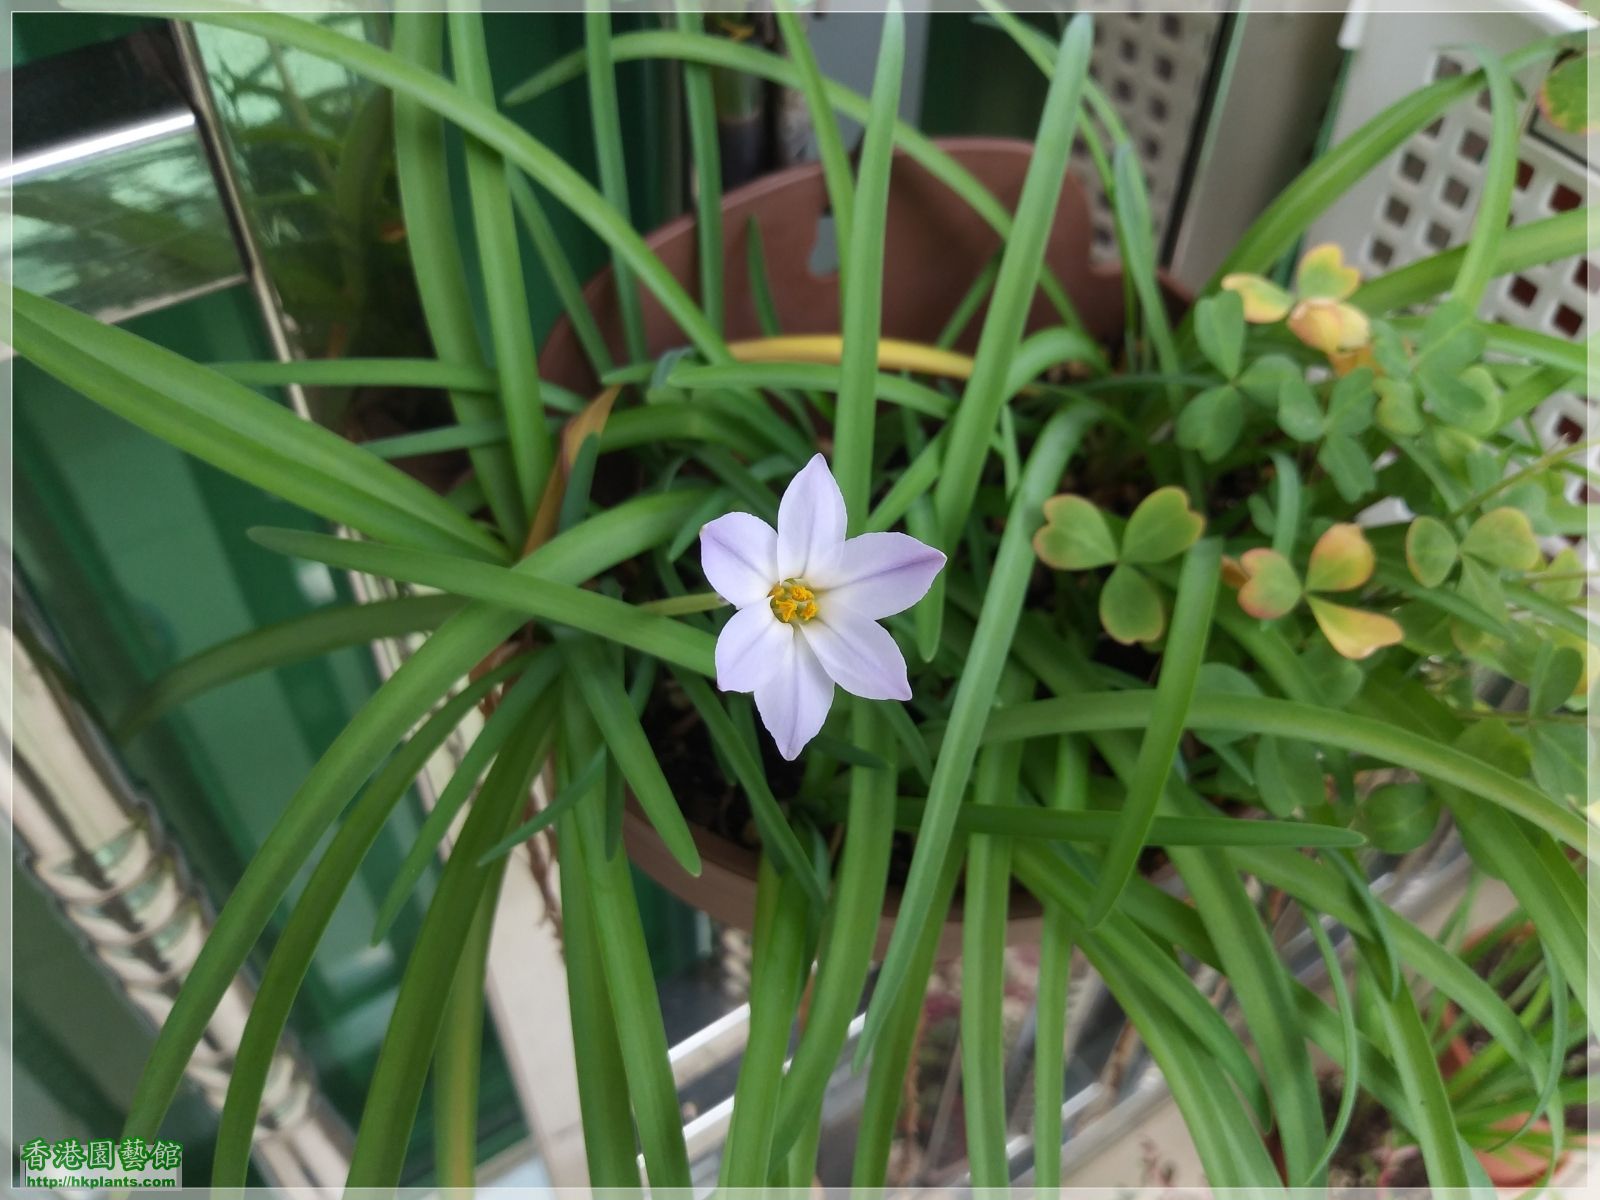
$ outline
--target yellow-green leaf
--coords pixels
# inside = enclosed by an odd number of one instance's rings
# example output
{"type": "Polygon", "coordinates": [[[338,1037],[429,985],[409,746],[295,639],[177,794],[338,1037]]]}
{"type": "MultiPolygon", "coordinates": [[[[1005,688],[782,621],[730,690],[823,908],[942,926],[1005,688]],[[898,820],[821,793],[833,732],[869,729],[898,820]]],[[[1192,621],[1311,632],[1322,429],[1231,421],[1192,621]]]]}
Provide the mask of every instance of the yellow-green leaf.
{"type": "Polygon", "coordinates": [[[1352,523],[1340,523],[1332,526],[1322,534],[1312,550],[1306,576],[1306,591],[1311,592],[1341,592],[1360,587],[1370,579],[1375,568],[1375,553],[1360,527],[1352,523]]]}
{"type": "Polygon", "coordinates": [[[1538,93],[1539,105],[1546,118],[1563,131],[1586,136],[1600,127],[1600,89],[1590,89],[1588,77],[1594,57],[1578,55],[1563,61],[1547,75],[1538,93]]]}
{"type": "Polygon", "coordinates": [[[1115,569],[1105,583],[1100,596],[1099,611],[1102,624],[1108,634],[1120,643],[1150,642],[1159,638],[1165,629],[1165,607],[1156,586],[1134,567],[1122,563],[1115,569]]]}
{"type": "Polygon", "coordinates": [[[1335,243],[1323,243],[1307,251],[1299,263],[1296,274],[1296,292],[1301,299],[1343,300],[1354,293],[1360,282],[1360,274],[1356,268],[1345,264],[1341,247],[1335,243]]]}
{"type": "Polygon", "coordinates": [[[1480,516],[1469,529],[1462,543],[1461,551],[1494,566],[1514,570],[1532,570],[1539,565],[1541,557],[1536,537],[1526,514],[1519,509],[1502,506],[1480,516]]]}
{"type": "Polygon", "coordinates": [[[1239,591],[1238,600],[1241,608],[1250,615],[1259,619],[1270,620],[1283,616],[1294,608],[1301,596],[1301,585],[1293,566],[1281,553],[1267,548],[1256,548],[1245,552],[1238,563],[1245,577],[1239,591]]]}
{"type": "Polygon", "coordinates": [[[1036,553],[1043,562],[1057,570],[1086,570],[1116,562],[1118,555],[1116,541],[1102,512],[1091,502],[1080,496],[1063,494],[1052,497],[1041,506],[1046,522],[1034,535],[1033,542],[1036,553]]]}
{"type": "Polygon", "coordinates": [[[1413,576],[1425,587],[1437,587],[1447,578],[1456,561],[1458,550],[1456,539],[1442,522],[1432,517],[1422,516],[1415,519],[1407,530],[1405,545],[1407,562],[1413,576]]]}
{"type": "Polygon", "coordinates": [[[1370,324],[1365,314],[1350,304],[1322,299],[1307,299],[1296,304],[1288,318],[1289,329],[1305,344],[1326,354],[1331,355],[1356,349],[1367,344],[1370,339],[1370,324]]]}
{"type": "Polygon", "coordinates": [[[1131,563],[1157,563],[1165,561],[1184,551],[1200,537],[1205,527],[1205,518],[1190,508],[1188,493],[1182,487],[1168,486],[1156,490],[1142,500],[1130,517],[1122,539],[1121,561],[1131,563]]]}
{"type": "Polygon", "coordinates": [[[1293,296],[1262,276],[1251,274],[1229,274],[1222,279],[1222,288],[1240,295],[1242,301],[1245,320],[1251,324],[1272,323],[1283,319],[1293,306],[1293,296]]]}
{"type": "Polygon", "coordinates": [[[1314,596],[1307,596],[1308,604],[1324,635],[1339,654],[1351,660],[1363,660],[1382,647],[1397,644],[1402,640],[1403,632],[1399,624],[1388,616],[1337,604],[1314,596]]]}

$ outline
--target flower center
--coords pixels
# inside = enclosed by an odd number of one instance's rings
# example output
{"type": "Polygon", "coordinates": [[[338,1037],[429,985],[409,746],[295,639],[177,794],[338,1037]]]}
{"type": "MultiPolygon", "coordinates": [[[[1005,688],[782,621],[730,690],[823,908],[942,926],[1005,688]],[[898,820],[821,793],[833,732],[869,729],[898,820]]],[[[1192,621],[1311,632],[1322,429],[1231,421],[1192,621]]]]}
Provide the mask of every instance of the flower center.
{"type": "Polygon", "coordinates": [[[780,622],[788,624],[796,620],[808,622],[817,616],[818,608],[815,593],[801,580],[787,579],[773,587],[769,593],[770,608],[780,622]]]}

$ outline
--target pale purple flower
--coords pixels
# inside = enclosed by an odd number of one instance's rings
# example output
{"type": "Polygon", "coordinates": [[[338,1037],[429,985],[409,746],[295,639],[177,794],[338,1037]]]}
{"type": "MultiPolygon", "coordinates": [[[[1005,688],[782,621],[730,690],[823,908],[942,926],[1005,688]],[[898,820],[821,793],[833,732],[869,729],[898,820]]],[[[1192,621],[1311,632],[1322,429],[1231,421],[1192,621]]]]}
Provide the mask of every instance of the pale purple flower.
{"type": "Polygon", "coordinates": [[[738,609],[719,634],[715,656],[719,689],[753,693],[758,710],[783,757],[792,761],[821,728],[832,704],[834,684],[865,699],[910,699],[905,659],[890,634],[877,621],[909,608],[925,594],[946,560],[942,553],[903,533],[869,533],[846,539],[846,511],[842,495],[822,455],[818,453],[791,482],[780,501],[777,530],[750,513],[734,512],[710,521],[701,531],[702,567],[714,591],[738,609]]]}

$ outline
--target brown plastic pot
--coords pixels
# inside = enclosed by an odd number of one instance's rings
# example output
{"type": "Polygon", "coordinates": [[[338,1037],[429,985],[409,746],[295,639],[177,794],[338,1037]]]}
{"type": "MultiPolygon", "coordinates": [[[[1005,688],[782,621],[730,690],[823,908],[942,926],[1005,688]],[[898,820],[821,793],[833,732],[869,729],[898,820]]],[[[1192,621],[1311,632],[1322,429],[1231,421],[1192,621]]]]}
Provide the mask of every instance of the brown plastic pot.
{"type": "MultiPolygon", "coordinates": [[[[839,332],[837,273],[816,274],[811,266],[828,202],[820,166],[809,164],[768,175],[723,197],[725,325],[729,341],[761,336],[746,260],[750,221],[759,226],[769,282],[784,334],[839,332]]],[[[892,166],[886,225],[882,336],[931,343],[973,281],[1001,248],[1001,238],[949,188],[902,153],[892,166]]],[[[670,892],[718,922],[748,930],[753,922],[757,855],[750,850],[702,827],[692,828],[704,869],[699,877],[690,876],[674,861],[646,819],[630,804],[622,830],[628,853],[638,867],[670,892]]],[[[1090,332],[1108,345],[1119,341],[1125,322],[1121,272],[1090,265],[1092,230],[1089,202],[1081,186],[1067,177],[1047,246],[1046,261],[1066,288],[1090,332]]],[[[1009,139],[945,139],[938,144],[978,179],[1008,211],[1014,211],[1033,150],[1030,144],[1009,139]]],[[[584,396],[599,387],[569,323],[561,319],[540,354],[541,375],[584,396]]],[[[698,275],[695,220],[686,215],[647,235],[646,242],[676,279],[693,293],[698,275]]],[[[622,326],[613,274],[608,268],[589,282],[583,295],[615,357],[624,360],[622,326]]],[[[648,349],[652,357],[684,344],[686,339],[652,295],[640,289],[648,349]]],[[[1038,941],[1041,912],[1031,893],[1013,892],[1008,939],[1012,944],[1038,941]]],[[[954,908],[941,937],[939,955],[943,961],[960,954],[960,910],[954,908]]],[[[1030,313],[1029,330],[1060,323],[1046,298],[1038,296],[1030,313]]],[[[891,888],[881,920],[879,950],[886,944],[898,910],[899,892],[891,888]]],[[[970,352],[981,325],[981,312],[956,343],[970,352]]],[[[1176,308],[1184,304],[1180,290],[1163,280],[1176,308]]]]}

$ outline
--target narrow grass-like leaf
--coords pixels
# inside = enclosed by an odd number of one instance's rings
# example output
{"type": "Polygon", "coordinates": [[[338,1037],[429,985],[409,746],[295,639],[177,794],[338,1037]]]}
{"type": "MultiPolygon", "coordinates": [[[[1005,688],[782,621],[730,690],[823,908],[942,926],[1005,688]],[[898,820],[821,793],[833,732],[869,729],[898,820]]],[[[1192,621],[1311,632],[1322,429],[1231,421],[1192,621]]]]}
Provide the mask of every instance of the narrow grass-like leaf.
{"type": "MultiPolygon", "coordinates": [[[[1231,848],[1277,846],[1302,848],[1356,848],[1366,841],[1359,832],[1341,827],[1300,821],[1261,820],[1233,817],[1193,817],[1158,816],[1152,820],[1147,842],[1151,845],[1171,848],[1192,847],[1231,848]]],[[[999,809],[963,805],[954,827],[969,834],[987,834],[1036,841],[1091,845],[1110,844],[1122,822],[1117,812],[1065,811],[1018,805],[999,809]]],[[[920,828],[925,802],[902,796],[896,806],[896,826],[910,831],[920,828]]]]}
{"type": "MultiPolygon", "coordinates": [[[[1374,315],[1399,311],[1429,300],[1447,291],[1460,273],[1468,248],[1458,247],[1410,263],[1364,282],[1350,298],[1350,303],[1374,315]]],[[[1582,254],[1587,246],[1588,207],[1583,207],[1503,230],[1490,271],[1493,277],[1582,254]]]]}
{"type": "MultiPolygon", "coordinates": [[[[448,689],[476,666],[523,622],[520,616],[491,605],[474,604],[446,622],[379,689],[344,728],[301,785],[228,898],[160,1030],[132,1100],[125,1129],[150,1141],[173,1099],[191,1055],[215,1009],[289,887],[349,799],[406,733],[448,689]]],[[[552,580],[580,581],[669,539],[696,502],[696,492],[655,495],[629,501],[542,546],[518,564],[519,571],[546,572],[552,580]]],[[[241,1122],[245,1149],[255,1116],[253,1099],[241,1122]]],[[[303,967],[290,979],[284,1014],[303,973],[303,967]]],[[[274,1029],[263,1054],[269,1054],[278,1034],[274,1029]]],[[[310,936],[313,948],[320,926],[310,936]]]]}
{"type": "Polygon", "coordinates": [[[268,1073],[291,1008],[321,938],[339,902],[393,810],[428,761],[472,708],[505,680],[528,665],[529,655],[518,655],[478,679],[449,700],[403,744],[363,790],[311,874],[277,940],[258,987],[233,1063],[217,1136],[212,1178],[216,1187],[244,1187],[246,1180],[251,1146],[268,1073]]]}
{"type": "Polygon", "coordinates": [[[1073,18],[1062,41],[1014,223],[1008,235],[998,276],[976,352],[973,373],[957,409],[943,471],[933,495],[943,548],[953,547],[968,516],[979,483],[989,438],[995,430],[999,407],[1004,403],[1007,374],[1020,341],[1038,277],[1045,243],[1055,217],[1092,44],[1092,29],[1087,13],[1073,18]]]}
{"type": "Polygon", "coordinates": [[[249,535],[260,544],[281,553],[436,588],[485,601],[553,625],[562,625],[595,634],[707,675],[713,674],[714,639],[703,631],[679,621],[640,610],[635,606],[588,590],[461,558],[290,530],[253,529],[249,535]]]}
{"type": "Polygon", "coordinates": [[[1472,232],[1450,293],[1475,311],[1494,272],[1507,222],[1517,174],[1519,149],[1519,116],[1515,86],[1501,58],[1482,47],[1472,47],[1482,66],[1490,102],[1491,128],[1488,137],[1488,151],[1479,188],[1472,232]]]}
{"type": "MultiPolygon", "coordinates": [[[[464,146],[471,207],[499,387],[500,406],[509,437],[511,464],[521,499],[521,534],[543,490],[553,459],[551,440],[545,422],[532,320],[522,268],[512,201],[507,186],[508,169],[498,151],[470,137],[464,146]]],[[[480,12],[457,7],[449,14],[450,49],[455,78],[466,95],[487,106],[495,105],[495,92],[480,12]]]]}
{"type": "Polygon", "coordinates": [[[886,1187],[890,1151],[902,1099],[905,1095],[908,1066],[922,1023],[927,984],[965,857],[965,838],[957,834],[945,847],[928,900],[930,918],[919,923],[913,935],[905,972],[906,982],[889,1010],[884,1030],[871,1056],[853,1158],[851,1184],[859,1192],[886,1187]]]}
{"type": "Polygon", "coordinates": [[[487,959],[499,887],[486,887],[470,927],[454,982],[450,988],[433,1063],[435,1171],[440,1188],[470,1188],[474,1185],[478,1151],[477,1126],[487,959]]]}
{"type": "Polygon", "coordinates": [[[505,548],[491,535],[414,479],[253,391],[121,329],[105,325],[54,302],[12,288],[13,343],[19,353],[84,396],[179,449],[319,515],[387,540],[503,560],[505,548]]]}
{"type": "MultiPolygon", "coordinates": [[[[1117,145],[1113,161],[1114,186],[1112,199],[1119,247],[1122,255],[1124,270],[1136,293],[1145,330],[1154,346],[1161,373],[1170,379],[1179,375],[1182,369],[1159,283],[1148,196],[1137,154],[1132,144],[1117,145]]],[[[1180,401],[1178,387],[1171,383],[1167,388],[1169,405],[1176,414],[1180,401]]],[[[1199,494],[1191,479],[1191,492],[1199,494]]]]}
{"type": "MultiPolygon", "coordinates": [[[[809,39],[789,0],[777,0],[774,11],[785,49],[796,70],[798,89],[806,101],[832,213],[837,246],[848,247],[853,245],[854,182],[832,103],[809,39]]],[[[841,266],[848,271],[848,263],[841,266]]]]}
{"type": "Polygon", "coordinates": [[[364,645],[379,639],[434,629],[463,607],[460,597],[428,595],[328,607],[244,633],[186,658],[167,669],[131,702],[113,732],[118,741],[131,738],[169,710],[198,695],[237,679],[351,646],[364,645]]]}
{"type": "Polygon", "coordinates": [[[870,499],[876,411],[876,380],[883,297],[884,240],[894,132],[904,57],[904,15],[892,2],[884,18],[873,83],[870,113],[866,127],[842,279],[841,324],[844,339],[839,396],[835,420],[832,466],[851,520],[850,534],[860,533],[870,499]]]}
{"type": "MultiPolygon", "coordinates": [[[[604,852],[604,815],[598,803],[576,805],[572,820],[581,843],[585,868],[581,882],[588,890],[605,978],[615,1016],[615,1026],[648,1177],[654,1189],[688,1189],[690,1179],[686,1145],[657,992],[628,861],[622,853],[608,858],[604,852]]],[[[575,755],[582,759],[601,743],[592,725],[588,705],[569,702],[563,709],[575,755]]]]}
{"type": "MultiPolygon", "coordinates": [[[[1187,719],[1190,727],[1300,739],[1364,754],[1457,786],[1532,822],[1569,846],[1588,853],[1585,821],[1575,812],[1550,800],[1531,786],[1463,752],[1384,722],[1280,699],[1215,693],[1196,693],[1187,719]]],[[[985,742],[1099,730],[1145,728],[1155,713],[1154,694],[1148,690],[1085,694],[1068,700],[1032,701],[995,714],[980,739],[985,742]]]]}
{"type": "Polygon", "coordinates": [[[1091,929],[1098,925],[1115,905],[1135,865],[1170,774],[1194,696],[1200,664],[1204,659],[1220,570],[1221,542],[1204,538],[1188,550],[1181,569],[1171,625],[1148,724],[1123,809],[1121,825],[1103,860],[1099,885],[1085,922],[1091,929]]]}
{"type": "Polygon", "coordinates": [[[580,283],[544,209],[527,177],[520,171],[510,171],[506,178],[514,207],[555,290],[566,315],[595,375],[602,376],[611,369],[613,361],[609,349],[583,296],[580,283]]]}
{"type": "Polygon", "coordinates": [[[614,673],[601,646],[589,638],[569,637],[561,639],[561,652],[570,665],[572,675],[609,750],[638,803],[675,860],[691,875],[699,875],[702,864],[690,830],[619,678],[614,673]]]}
{"type": "Polygon", "coordinates": [[[371,945],[381,944],[439,850],[452,823],[474,791],[480,779],[513,737],[519,737],[529,724],[529,715],[559,678],[562,664],[559,656],[548,652],[538,656],[530,668],[509,688],[465,754],[424,821],[378,907],[370,937],[371,945]]]}
{"type": "Polygon", "coordinates": [[[606,764],[606,756],[603,750],[595,753],[584,765],[549,801],[537,814],[509,833],[480,857],[480,865],[486,865],[506,855],[558,821],[573,805],[587,797],[595,786],[604,779],[606,764]]]}
{"type": "MultiPolygon", "coordinates": [[[[395,169],[418,297],[439,359],[477,369],[484,366],[463,265],[458,249],[445,147],[444,127],[439,115],[412,97],[397,91],[392,100],[395,143],[395,169]]],[[[508,544],[521,544],[529,513],[520,500],[511,459],[504,447],[480,447],[471,453],[474,469],[483,481],[488,503],[508,544]]],[[[444,14],[412,9],[394,14],[393,56],[425,72],[438,73],[443,60],[444,14]]],[[[495,399],[475,392],[451,392],[450,397],[458,422],[474,423],[505,415],[495,399]]]]}
{"type": "MultiPolygon", "coordinates": [[[[796,65],[779,55],[725,38],[653,30],[619,35],[611,41],[614,62],[659,58],[698,62],[757,77],[796,91],[803,87],[796,65]]],[[[1004,239],[1010,237],[1014,223],[1006,207],[964,167],[907,121],[896,125],[896,146],[954,192],[1004,239]]],[[[584,76],[587,53],[580,47],[508,92],[503,101],[508,105],[530,101],[558,86],[584,76]]],[[[832,80],[824,80],[824,89],[834,110],[864,125],[870,108],[868,99],[832,80]]],[[[1075,326],[1082,325],[1061,282],[1047,269],[1038,285],[1065,323],[1075,326]]]]}
{"type": "Polygon", "coordinates": [[[430,359],[345,358],[286,361],[215,362],[208,365],[210,369],[236,382],[255,387],[297,385],[319,387],[408,387],[496,393],[499,387],[497,375],[485,368],[430,359]]]}
{"type": "MultiPolygon", "coordinates": [[[[697,222],[696,243],[698,252],[701,304],[710,323],[719,330],[724,329],[722,195],[722,180],[716,114],[710,69],[700,64],[684,64],[683,85],[694,172],[697,222]]],[[[697,32],[702,18],[697,10],[680,1],[676,18],[679,28],[687,33],[697,32]]]]}
{"type": "MultiPolygon", "coordinates": [[[[1226,273],[1268,273],[1313,221],[1398,146],[1455,104],[1472,97],[1487,84],[1482,71],[1441,80],[1416,90],[1381,111],[1351,135],[1316,158],[1274,200],[1243,235],[1201,293],[1211,292],[1226,273]]],[[[1582,44],[1582,33],[1539,39],[1504,57],[1504,66],[1512,75],[1571,46],[1582,44]]]]}
{"type": "Polygon", "coordinates": [[[1292,978],[1228,854],[1176,848],[1169,853],[1219,953],[1224,971],[1244,1016],[1270,1095],[1289,1179],[1312,1178],[1314,1187],[1321,1181],[1315,1163],[1326,1139],[1315,1073],[1292,996],[1292,978]]]}
{"type": "Polygon", "coordinates": [[[455,424],[356,443],[366,452],[387,461],[447,451],[472,449],[484,446],[501,445],[508,443],[508,431],[504,421],[497,419],[461,425],[455,424]]]}
{"type": "Polygon", "coordinates": [[[1321,1153],[1309,1169],[1300,1178],[1290,1177],[1291,1185],[1299,1187],[1313,1187],[1344,1140],[1359,1095],[1361,1055],[1356,1013],[1339,956],[1322,926],[1320,913],[1304,909],[1307,927],[1316,942],[1328,974],[1341,1024],[1344,1051],[1340,1102],[1321,1153]]]}
{"type": "MultiPolygon", "coordinates": [[[[856,768],[851,772],[849,806],[844,825],[844,843],[834,880],[832,902],[832,933],[821,956],[802,1035],[783,1086],[775,1123],[774,1155],[784,1154],[800,1131],[806,1116],[818,1109],[856,1011],[869,970],[885,893],[894,832],[893,769],[856,768]]],[[[872,753],[892,758],[893,748],[882,715],[893,706],[856,701],[852,707],[853,739],[872,753]]]]}
{"type": "Polygon", "coordinates": [[[1417,1127],[1410,1131],[1417,1137],[1431,1188],[1468,1188],[1472,1181],[1440,1071],[1411,993],[1403,988],[1395,997],[1368,993],[1374,1008],[1379,1013],[1396,1070],[1417,1127]]]}
{"type": "Polygon", "coordinates": [[[730,717],[704,680],[676,669],[673,674],[706,725],[708,732],[730,765],[746,794],[766,852],[771,855],[785,873],[797,876],[801,890],[811,903],[820,909],[826,900],[811,862],[772,794],[760,762],[749,745],[739,734],[730,717]]]}
{"type": "Polygon", "coordinates": [[[730,1189],[764,1187],[774,1155],[775,1117],[795,1007],[804,979],[807,906],[802,902],[800,881],[793,872],[779,873],[770,856],[763,855],[758,873],[757,918],[752,950],[760,966],[751,979],[749,1033],[734,1091],[734,1102],[720,1169],[720,1184],[730,1189]]]}
{"type": "Polygon", "coordinates": [[[526,794],[548,742],[548,715],[532,713],[492,770],[477,804],[469,815],[420,928],[399,987],[394,1008],[371,1078],[351,1157],[347,1188],[392,1188],[398,1185],[429,1065],[437,1043],[453,982],[457,979],[469,931],[481,904],[497,893],[505,864],[482,869],[477,864],[478,855],[503,833],[526,794]]]}
{"type": "Polygon", "coordinates": [[[1094,409],[1081,405],[1056,414],[1040,432],[1008,517],[971,647],[955,693],[946,734],[936,760],[926,813],[904,888],[900,919],[895,926],[869,1010],[857,1062],[861,1062],[886,1024],[900,989],[906,984],[920,927],[943,918],[929,907],[989,713],[990,704],[1003,669],[1035,562],[1030,538],[1042,521],[1042,503],[1056,486],[1083,433],[1094,419],[1094,409]]]}
{"type": "MultiPolygon", "coordinates": [[[[594,2],[586,6],[584,23],[589,97],[593,135],[602,193],[622,220],[631,224],[625,150],[611,50],[612,31],[610,11],[594,2]]],[[[620,315],[629,359],[640,361],[647,357],[642,310],[630,262],[613,246],[612,262],[620,315]]]]}
{"type": "MultiPolygon", "coordinates": [[[[960,1009],[960,1037],[967,1154],[973,1185],[981,1189],[1006,1188],[1011,1180],[1007,1144],[1006,1063],[1004,1017],[1006,926],[1011,886],[1011,844],[1007,839],[979,836],[969,838],[963,897],[962,948],[962,999],[960,1009]]],[[[974,806],[999,806],[1018,790],[1021,745],[987,747],[979,754],[974,775],[974,806]]],[[[1014,667],[1000,683],[999,697],[1009,701],[1027,693],[1029,681],[1014,667]]]]}
{"type": "MultiPolygon", "coordinates": [[[[574,814],[569,812],[561,822],[558,846],[568,1001],[590,1187],[639,1189],[640,1185],[626,1069],[617,1029],[617,1020],[602,962],[602,934],[596,920],[587,881],[589,872],[574,814]]],[[[586,803],[599,804],[601,799],[593,785],[579,797],[586,803]]]]}

